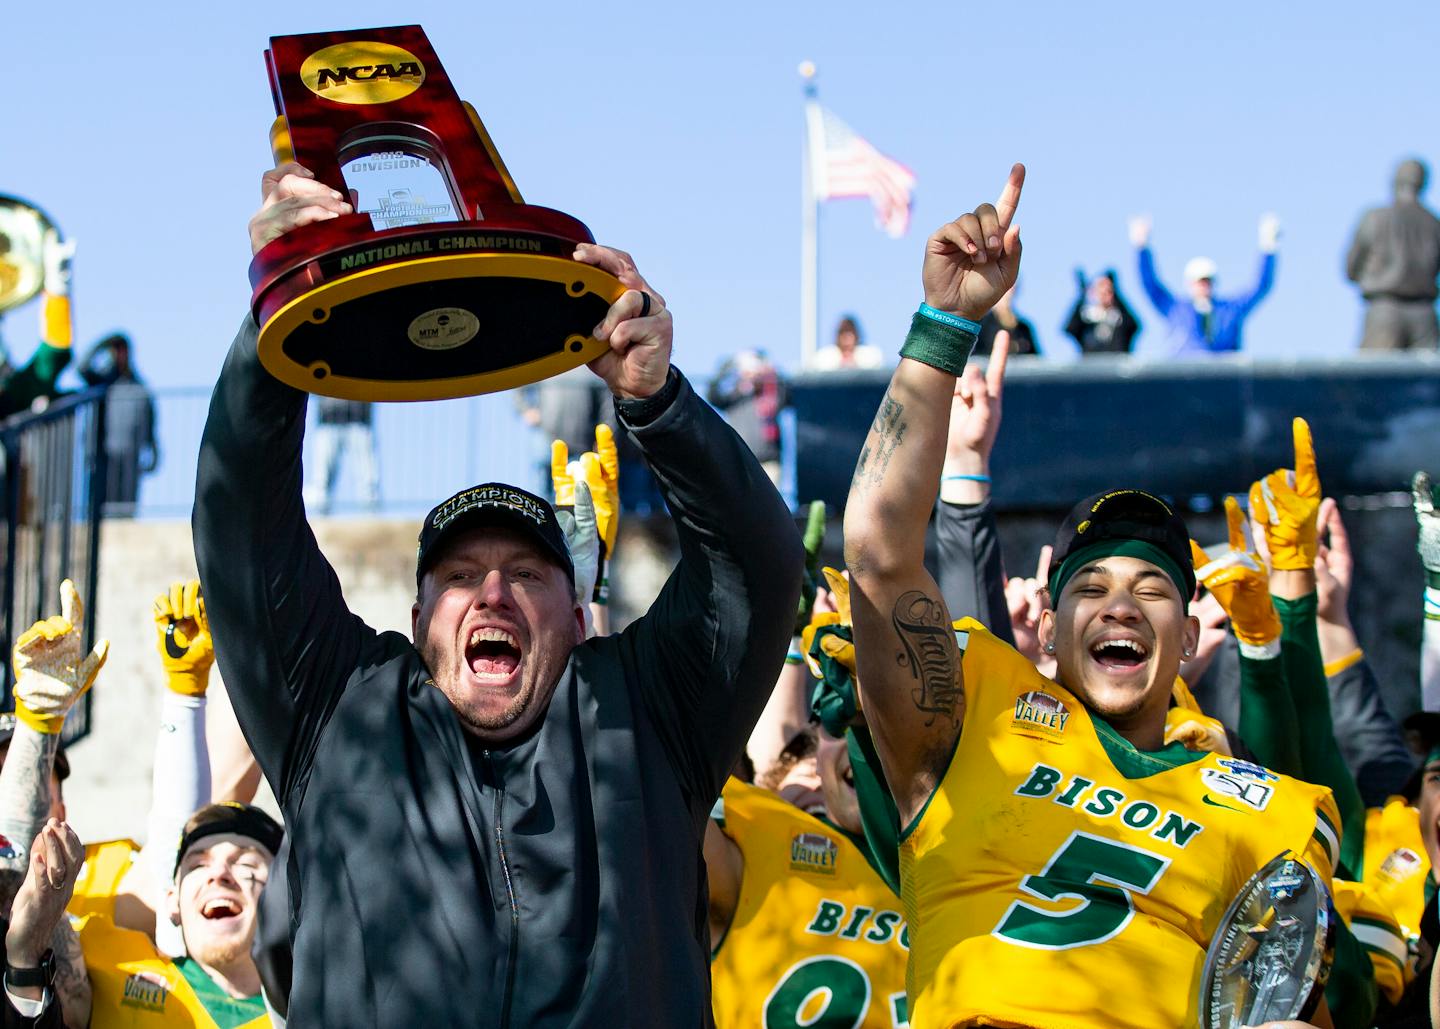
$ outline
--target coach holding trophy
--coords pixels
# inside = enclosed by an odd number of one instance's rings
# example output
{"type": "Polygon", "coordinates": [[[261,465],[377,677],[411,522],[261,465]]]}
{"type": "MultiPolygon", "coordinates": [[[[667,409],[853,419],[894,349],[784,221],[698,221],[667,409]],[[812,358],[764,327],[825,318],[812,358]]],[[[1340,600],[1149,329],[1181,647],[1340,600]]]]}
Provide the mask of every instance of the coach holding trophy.
{"type": "MultiPolygon", "coordinates": [[[[784,658],[800,587],[802,548],[788,509],[748,449],[671,365],[672,315],[624,252],[585,243],[572,256],[615,275],[627,287],[593,334],[610,347],[590,365],[615,395],[616,418],[650,465],[674,516],[682,559],[649,612],[616,635],[584,640],[570,554],[549,502],[506,484],[477,485],[436,506],[421,529],[411,635],[376,632],[347,609],[336,575],[317,547],[303,508],[301,458],[307,394],[276,381],[258,362],[254,319],[244,322],[217,381],[201,446],[194,518],[195,547],[218,659],[247,738],[282,807],[293,847],[289,864],[295,965],[289,1017],[304,1025],[565,1026],[705,1024],[709,1019],[708,948],[701,840],[706,817],[766,700],[784,658]]],[[[302,224],[351,213],[342,195],[292,163],[263,176],[264,203],[249,225],[254,250],[302,224]]],[[[484,446],[484,440],[454,439],[456,448],[484,446]]]]}

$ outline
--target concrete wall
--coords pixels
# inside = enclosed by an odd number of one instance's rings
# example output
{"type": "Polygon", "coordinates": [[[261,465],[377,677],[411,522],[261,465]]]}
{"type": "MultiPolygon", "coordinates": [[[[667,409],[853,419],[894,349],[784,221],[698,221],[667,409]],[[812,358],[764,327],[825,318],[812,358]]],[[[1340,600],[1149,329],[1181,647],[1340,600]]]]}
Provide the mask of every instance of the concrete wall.
{"type": "MultiPolygon", "coordinates": [[[[69,816],[83,840],[92,841],[121,836],[143,839],[150,795],[153,755],[164,683],[152,617],[153,600],[173,582],[197,576],[188,521],[108,521],[103,523],[97,614],[99,635],[111,641],[110,656],[94,687],[93,732],[69,750],[73,774],[64,787],[69,816]]],[[[319,544],[337,571],[349,607],[375,628],[409,633],[418,522],[407,520],[333,519],[316,521],[314,527],[319,544]]],[[[663,517],[648,524],[637,518],[624,525],[617,551],[623,566],[617,573],[629,590],[617,590],[613,604],[618,625],[646,607],[662,585],[669,566],[670,523],[663,517]]],[[[218,668],[212,673],[206,724],[214,746],[218,736],[237,732],[218,668]]],[[[264,785],[258,802],[277,812],[264,785]]]]}

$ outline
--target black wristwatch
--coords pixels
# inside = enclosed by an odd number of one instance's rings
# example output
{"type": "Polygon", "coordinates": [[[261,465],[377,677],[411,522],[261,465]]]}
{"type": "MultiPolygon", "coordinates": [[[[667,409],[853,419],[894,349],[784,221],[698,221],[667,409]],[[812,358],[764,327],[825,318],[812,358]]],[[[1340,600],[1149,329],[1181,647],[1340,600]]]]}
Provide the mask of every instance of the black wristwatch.
{"type": "Polygon", "coordinates": [[[55,976],[55,961],[52,949],[47,949],[40,958],[38,967],[18,968],[7,961],[5,971],[5,981],[9,986],[51,988],[53,987],[55,976]]]}

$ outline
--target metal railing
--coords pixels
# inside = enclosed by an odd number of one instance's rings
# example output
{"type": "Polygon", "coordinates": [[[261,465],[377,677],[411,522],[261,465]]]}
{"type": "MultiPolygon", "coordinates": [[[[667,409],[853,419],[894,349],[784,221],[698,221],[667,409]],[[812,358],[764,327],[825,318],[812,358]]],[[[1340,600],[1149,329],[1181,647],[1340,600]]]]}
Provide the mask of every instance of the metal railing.
{"type": "MultiPolygon", "coordinates": [[[[391,517],[421,518],[434,504],[458,491],[483,481],[504,481],[549,496],[550,440],[520,420],[513,391],[441,402],[375,404],[374,435],[380,479],[379,503],[372,512],[391,517]]],[[[212,393],[209,387],[154,388],[159,459],[156,472],[141,478],[137,516],[147,518],[189,518],[193,503],[199,443],[212,393]]],[[[357,472],[360,464],[346,453],[329,513],[340,515],[371,513],[357,472]]],[[[622,468],[622,493],[627,509],[643,511],[660,502],[648,485],[648,475],[637,465],[622,468]]],[[[319,472],[316,466],[316,405],[311,403],[303,455],[307,479],[319,472]]],[[[788,414],[783,421],[788,444],[792,431],[788,414]]],[[[706,383],[701,379],[693,384],[703,394],[706,383]]]]}
{"type": "MultiPolygon", "coordinates": [[[[3,610],[0,614],[4,663],[3,710],[13,710],[11,648],[16,637],[37,620],[58,613],[60,582],[72,578],[81,596],[87,599],[83,630],[85,649],[94,645],[96,621],[94,600],[97,594],[100,515],[106,478],[104,389],[96,388],[63,397],[41,413],[17,415],[0,424],[0,482],[3,486],[4,567],[0,569],[3,610]]],[[[90,699],[88,693],[67,717],[64,734],[66,741],[82,738],[90,729],[90,699]]]]}
{"type": "MultiPolygon", "coordinates": [[[[420,517],[439,500],[479,481],[500,480],[535,489],[543,466],[548,468],[548,445],[519,420],[511,393],[447,401],[409,404],[376,404],[374,411],[374,435],[381,481],[378,514],[420,517]]],[[[138,513],[141,517],[188,518],[193,504],[199,442],[208,411],[211,390],[207,387],[154,389],[160,450],[158,471],[141,479],[138,513]]],[[[356,474],[357,464],[348,454],[344,456],[331,510],[335,514],[363,513],[368,509],[356,474]]],[[[315,474],[315,405],[311,403],[304,454],[307,475],[315,474]]]]}

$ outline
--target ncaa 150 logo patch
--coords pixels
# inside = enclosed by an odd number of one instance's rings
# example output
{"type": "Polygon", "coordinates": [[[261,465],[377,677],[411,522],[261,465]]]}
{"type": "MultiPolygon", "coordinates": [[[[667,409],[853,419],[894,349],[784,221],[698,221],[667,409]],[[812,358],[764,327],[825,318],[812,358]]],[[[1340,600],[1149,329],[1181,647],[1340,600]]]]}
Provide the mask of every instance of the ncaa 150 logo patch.
{"type": "Polygon", "coordinates": [[[792,839],[790,850],[790,866],[792,870],[830,875],[835,875],[838,858],[838,847],[834,841],[824,834],[809,832],[797,833],[792,839]]]}
{"type": "Polygon", "coordinates": [[[1057,738],[1062,736],[1071,713],[1060,699],[1042,690],[1033,690],[1017,696],[1012,719],[1012,729],[1038,733],[1057,738]]]}
{"type": "Polygon", "coordinates": [[[1238,800],[1257,811],[1264,811],[1274,794],[1274,788],[1250,776],[1209,768],[1201,769],[1201,776],[1206,788],[1215,793],[1238,800]]]}

